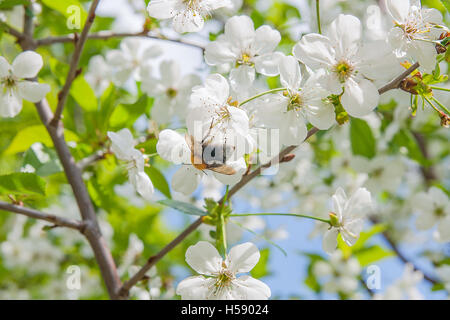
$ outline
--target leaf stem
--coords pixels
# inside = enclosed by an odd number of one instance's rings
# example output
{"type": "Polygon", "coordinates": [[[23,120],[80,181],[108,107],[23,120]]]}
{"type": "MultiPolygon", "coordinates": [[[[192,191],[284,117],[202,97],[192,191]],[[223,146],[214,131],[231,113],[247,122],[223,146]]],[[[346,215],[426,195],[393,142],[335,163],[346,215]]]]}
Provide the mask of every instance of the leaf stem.
{"type": "Polygon", "coordinates": [[[430,98],[436,103],[444,110],[449,114],[450,114],[450,111],[438,100],[434,97],[430,98]]]}
{"type": "Polygon", "coordinates": [[[442,114],[442,111],[441,111],[434,105],[430,99],[425,96],[423,96],[423,97],[434,110],[440,114],[442,114]]]}
{"type": "Polygon", "coordinates": [[[286,88],[277,88],[275,89],[269,90],[261,93],[252,97],[247,99],[240,103],[240,107],[241,106],[253,100],[265,95],[282,91],[287,90],[286,88]]]}
{"type": "Polygon", "coordinates": [[[257,213],[255,214],[245,213],[243,214],[230,214],[230,217],[236,217],[255,216],[288,216],[301,218],[305,218],[314,220],[330,224],[331,226],[331,221],[329,220],[311,216],[307,215],[298,214],[282,213],[257,213]]]}
{"type": "Polygon", "coordinates": [[[318,30],[319,34],[322,34],[321,24],[320,11],[320,1],[318,0],[316,0],[316,12],[317,20],[318,30]]]}
{"type": "Polygon", "coordinates": [[[428,86],[432,89],[442,91],[450,92],[450,88],[445,88],[434,86],[428,86]]]}

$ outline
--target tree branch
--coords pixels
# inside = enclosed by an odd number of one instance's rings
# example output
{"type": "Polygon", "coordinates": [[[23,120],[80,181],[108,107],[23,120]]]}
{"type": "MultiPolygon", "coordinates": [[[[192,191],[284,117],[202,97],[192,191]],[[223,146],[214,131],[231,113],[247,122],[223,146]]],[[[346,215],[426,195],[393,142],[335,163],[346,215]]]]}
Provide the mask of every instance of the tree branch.
{"type": "Polygon", "coordinates": [[[26,37],[25,36],[22,32],[21,32],[14,28],[10,26],[6,23],[5,22],[0,20],[0,25],[5,31],[7,33],[15,37],[16,37],[19,42],[26,37]]]}
{"type": "Polygon", "coordinates": [[[420,67],[419,63],[417,62],[414,64],[405,71],[400,75],[386,85],[379,89],[379,94],[381,95],[393,89],[397,89],[399,88],[402,81],[417,69],[420,67]]]}
{"type": "MultiPolygon", "coordinates": [[[[425,138],[422,134],[413,131],[412,133],[416,141],[423,156],[426,160],[429,160],[430,158],[425,138]]],[[[427,166],[421,165],[420,168],[423,177],[427,185],[430,185],[432,181],[436,180],[436,175],[432,166],[427,166]]]]}
{"type": "MultiPolygon", "coordinates": [[[[183,39],[175,39],[167,38],[163,36],[154,34],[153,35],[145,31],[137,33],[116,33],[108,31],[100,31],[100,32],[89,35],[87,39],[90,40],[106,40],[114,38],[140,37],[158,40],[163,40],[172,42],[204,50],[204,47],[199,44],[194,43],[183,39]]],[[[50,45],[58,43],[67,43],[74,42],[75,38],[74,35],[67,35],[69,36],[51,37],[40,39],[36,41],[37,46],[43,46],[50,45]]]]}
{"type": "Polygon", "coordinates": [[[83,220],[86,224],[86,228],[85,235],[93,250],[109,294],[112,299],[117,299],[116,294],[117,290],[121,285],[116,266],[105,240],[102,235],[98,223],[95,211],[88,192],[82,178],[81,172],[69,150],[64,137],[63,124],[60,121],[56,127],[50,124],[52,120],[53,115],[47,101],[45,99],[35,104],[42,122],[46,127],[53,142],[56,151],[63,166],[65,174],[72,189],[83,220]]]}
{"type": "MultiPolygon", "coordinates": [[[[101,273],[111,299],[117,299],[116,293],[121,284],[115,263],[106,242],[101,233],[95,211],[82,177],[81,172],[74,159],[65,141],[63,125],[58,116],[57,122],[53,122],[54,116],[45,97],[43,100],[35,104],[41,120],[45,126],[52,140],[68,181],[73,191],[84,225],[84,234],[90,245],[93,251],[101,273]]],[[[68,83],[65,84],[65,94],[63,102],[59,101],[63,107],[69,89],[74,77],[86,36],[93,22],[95,15],[95,10],[100,0],[94,0],[91,5],[83,33],[78,43],[72,60],[71,69],[68,76],[68,83]]],[[[24,50],[31,50],[35,47],[29,47],[30,41],[20,43],[24,50]]],[[[27,37],[32,39],[32,27],[27,30],[31,33],[27,37]]],[[[26,16],[26,20],[33,17],[26,16]]],[[[62,112],[62,106],[59,111],[62,112]]]]}
{"type": "Polygon", "coordinates": [[[12,212],[18,214],[24,215],[31,218],[35,219],[42,220],[49,222],[57,226],[66,227],[80,231],[82,233],[84,233],[85,223],[81,221],[73,220],[68,219],[50,214],[45,213],[32,209],[0,201],[0,210],[12,212]]]}
{"type": "Polygon", "coordinates": [[[128,297],[128,293],[131,288],[137,283],[144,278],[146,273],[160,260],[169,252],[174,248],[201,225],[203,221],[203,216],[194,222],[185,229],[182,233],[159,252],[155,255],[149,258],[146,263],[136,274],[123,284],[118,293],[119,297],[124,299],[128,297]]]}
{"type": "Polygon", "coordinates": [[[95,12],[100,0],[93,0],[91,4],[85,24],[82,32],[80,37],[76,41],[75,47],[66,81],[63,88],[60,92],[58,96],[59,99],[52,123],[52,125],[56,126],[60,119],[63,111],[70,88],[73,82],[79,73],[78,66],[82,52],[90,30],[95,18],[95,12]]]}
{"type": "MultiPolygon", "coordinates": [[[[123,298],[128,296],[128,290],[142,279],[147,271],[166,254],[183,240],[191,233],[195,231],[202,223],[202,219],[198,219],[193,223],[181,234],[155,256],[151,257],[143,267],[129,280],[123,285],[119,292],[119,296],[123,298]]],[[[268,168],[279,163],[282,158],[296,149],[299,146],[289,146],[284,149],[275,157],[269,162],[260,166],[252,172],[244,177],[232,188],[228,191],[227,199],[229,199],[263,171],[263,169],[268,168]]],[[[380,95],[390,90],[399,88],[400,82],[420,66],[416,63],[398,77],[385,86],[379,89],[380,95]]],[[[318,132],[320,130],[314,127],[308,133],[305,141],[318,132]]],[[[219,203],[223,202],[225,200],[223,196],[219,203]]]]}
{"type": "MultiPolygon", "coordinates": [[[[428,281],[433,284],[436,284],[437,282],[436,280],[425,273],[413,263],[408,260],[399,249],[394,241],[386,231],[382,233],[382,234],[384,238],[400,260],[404,263],[409,263],[413,266],[416,271],[420,271],[424,276],[424,279],[428,281]]],[[[378,223],[377,219],[374,217],[370,217],[370,221],[374,224],[378,223]]]]}
{"type": "Polygon", "coordinates": [[[105,159],[105,156],[109,153],[111,152],[107,151],[100,150],[93,154],[87,157],[80,160],[77,164],[81,171],[83,171],[88,167],[92,165],[96,162],[100,160],[105,159]]]}

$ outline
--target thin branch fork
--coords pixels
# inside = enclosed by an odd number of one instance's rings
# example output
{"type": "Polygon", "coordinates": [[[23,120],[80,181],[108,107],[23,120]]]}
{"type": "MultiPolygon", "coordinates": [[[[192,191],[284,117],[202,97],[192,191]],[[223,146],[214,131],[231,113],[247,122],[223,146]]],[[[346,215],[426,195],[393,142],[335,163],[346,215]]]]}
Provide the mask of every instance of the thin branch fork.
{"type": "MultiPolygon", "coordinates": [[[[202,223],[202,218],[195,221],[189,226],[175,239],[164,248],[157,254],[149,259],[145,265],[131,278],[121,287],[118,294],[122,299],[128,296],[129,289],[144,278],[146,272],[172,249],[191,233],[195,231],[202,223]]],[[[261,165],[249,174],[245,176],[232,188],[228,191],[227,199],[229,199],[252,180],[261,174],[264,169],[280,163],[281,159],[295,150],[299,146],[289,146],[284,149],[268,163],[261,165]]],[[[416,63],[399,76],[386,85],[379,89],[379,93],[380,95],[392,89],[398,89],[401,82],[402,81],[419,67],[419,63],[416,63]]],[[[307,140],[319,131],[319,129],[314,127],[309,131],[305,140],[307,140]]],[[[223,196],[219,203],[222,203],[225,199],[223,196]]]]}
{"type": "Polygon", "coordinates": [[[0,201],[0,210],[8,211],[14,213],[26,216],[30,218],[47,221],[51,223],[56,226],[65,227],[77,230],[83,233],[86,226],[85,222],[74,220],[68,219],[54,215],[45,213],[40,211],[28,208],[21,206],[0,201]]]}
{"type": "Polygon", "coordinates": [[[75,79],[79,74],[78,66],[83,49],[89,33],[90,28],[91,28],[95,18],[95,12],[100,0],[93,0],[93,1],[89,10],[85,25],[81,34],[77,40],[72,58],[68,75],[65,83],[63,88],[60,92],[58,96],[59,99],[52,123],[55,127],[60,120],[64,109],[68,94],[72,84],[75,79]]]}

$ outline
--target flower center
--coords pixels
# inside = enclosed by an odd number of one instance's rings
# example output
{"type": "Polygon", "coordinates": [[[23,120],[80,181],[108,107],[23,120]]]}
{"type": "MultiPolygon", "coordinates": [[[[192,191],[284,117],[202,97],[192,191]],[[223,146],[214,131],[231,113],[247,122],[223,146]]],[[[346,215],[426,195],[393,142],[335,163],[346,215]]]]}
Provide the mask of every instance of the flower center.
{"type": "Polygon", "coordinates": [[[194,11],[194,15],[195,15],[195,11],[199,11],[199,2],[202,0],[183,0],[183,3],[186,5],[187,9],[194,11]]]}
{"type": "Polygon", "coordinates": [[[176,97],[178,93],[177,90],[173,89],[174,88],[169,88],[168,90],[167,88],[166,94],[169,98],[173,98],[172,99],[176,97]]]}
{"type": "Polygon", "coordinates": [[[223,262],[223,267],[219,274],[218,275],[214,284],[214,292],[216,295],[220,294],[223,290],[228,288],[232,286],[232,282],[235,278],[234,274],[228,269],[227,269],[225,264],[223,262]]]}
{"type": "Polygon", "coordinates": [[[445,212],[444,213],[444,209],[441,207],[439,207],[435,209],[434,214],[438,217],[443,217],[445,212]]]}
{"type": "Polygon", "coordinates": [[[354,71],[354,67],[348,62],[344,60],[339,62],[333,67],[333,70],[337,75],[340,82],[343,83],[348,79],[350,78],[354,71]]]}
{"type": "Polygon", "coordinates": [[[2,84],[7,88],[14,88],[16,85],[16,79],[15,79],[11,76],[9,76],[7,77],[2,80],[2,84]]]}
{"type": "Polygon", "coordinates": [[[287,107],[287,111],[298,111],[302,108],[303,104],[303,101],[301,96],[300,93],[290,94],[290,93],[286,91],[282,93],[284,94],[282,95],[289,96],[290,98],[289,103],[287,107]]]}
{"type": "Polygon", "coordinates": [[[236,67],[243,65],[254,66],[254,63],[250,60],[252,60],[252,55],[251,55],[247,53],[242,53],[241,57],[237,60],[236,65],[236,67]]]}

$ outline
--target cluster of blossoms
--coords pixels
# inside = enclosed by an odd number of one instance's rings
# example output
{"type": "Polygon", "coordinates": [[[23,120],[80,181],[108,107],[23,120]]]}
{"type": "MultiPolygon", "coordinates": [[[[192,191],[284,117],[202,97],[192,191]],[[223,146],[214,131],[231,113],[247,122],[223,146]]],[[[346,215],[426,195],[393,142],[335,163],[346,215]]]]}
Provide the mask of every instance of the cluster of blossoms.
{"type": "MultiPolygon", "coordinates": [[[[320,233],[323,237],[323,249],[329,256],[329,262],[316,262],[312,273],[324,283],[325,291],[355,298],[362,266],[356,258],[344,258],[338,247],[339,238],[348,246],[355,245],[367,221],[382,222],[394,230],[415,213],[417,229],[434,231],[434,239],[441,242],[450,241],[450,202],[446,193],[437,187],[418,191],[418,168],[400,153],[392,157],[386,150],[396,135],[402,131],[409,116],[410,96],[382,96],[380,89],[416,62],[419,66],[409,81],[418,81],[435,70],[443,35],[449,31],[439,10],[422,8],[420,1],[400,0],[383,0],[386,14],[369,26],[353,15],[338,12],[328,19],[324,32],[303,34],[292,48],[281,50],[281,33],[269,25],[255,26],[251,18],[245,15],[233,16],[224,23],[224,32],[204,47],[204,61],[213,71],[203,79],[193,74],[183,75],[181,65],[174,61],[163,60],[156,69],[152,61],[163,56],[161,48],[140,38],[125,38],[118,49],[91,58],[88,72],[83,75],[99,98],[110,84],[135,92],[141,92],[154,98],[149,118],[156,123],[156,151],[160,158],[180,167],[171,178],[172,188],[181,200],[193,195],[201,184],[204,197],[220,199],[223,186],[234,186],[249,173],[254,164],[265,164],[287,146],[299,146],[292,156],[298,159],[286,164],[271,181],[261,179],[255,187],[265,194],[255,196],[253,190],[245,196],[261,208],[272,208],[286,201],[278,195],[289,188],[298,202],[296,209],[319,221],[311,236],[320,233]],[[341,126],[351,118],[363,119],[378,129],[379,153],[374,157],[352,156],[349,127],[341,126]],[[340,154],[324,166],[314,163],[315,151],[307,144],[301,146],[312,128],[325,131],[322,139],[331,143],[340,154]],[[394,120],[384,129],[373,111],[391,97],[400,101],[394,115],[394,120]],[[380,200],[386,194],[396,195],[399,201],[388,205],[380,200]],[[281,88],[269,87],[266,80],[274,76],[281,88]],[[277,132],[276,141],[260,133],[277,132]],[[390,220],[385,213],[395,211],[398,215],[390,220]]],[[[251,271],[261,258],[258,248],[250,242],[238,244],[222,255],[211,242],[201,241],[186,250],[186,263],[199,274],[182,281],[165,296],[180,295],[182,299],[269,299],[272,292],[266,284],[248,275],[236,276],[251,271]]],[[[42,58],[37,53],[26,51],[18,56],[11,65],[0,56],[0,117],[14,117],[21,111],[23,101],[40,102],[50,90],[50,86],[32,80],[43,66],[42,58]]],[[[200,32],[204,27],[206,18],[221,9],[234,10],[236,0],[151,0],[147,8],[149,16],[161,20],[172,19],[172,27],[177,33],[200,32]]],[[[135,147],[139,144],[128,128],[109,133],[110,149],[117,159],[126,163],[129,181],[137,193],[148,202],[155,199],[153,184],[146,172],[150,156],[135,147]]],[[[408,265],[404,277],[377,298],[398,298],[404,291],[411,298],[420,298],[415,286],[424,276],[408,265]]],[[[130,294],[141,299],[163,298],[161,279],[153,268],[149,273],[149,288],[136,287],[130,294]]],[[[134,274],[134,263],[143,250],[143,242],[133,234],[120,273],[134,274]]],[[[225,242],[238,242],[243,235],[225,220],[225,242]]],[[[251,229],[265,229],[265,221],[250,218],[240,222],[251,229]]],[[[4,255],[12,255],[17,251],[9,240],[1,246],[4,255]]],[[[282,238],[287,235],[281,230],[265,230],[267,238],[282,238]]],[[[211,235],[213,227],[208,225],[203,230],[205,240],[216,241],[211,235]]],[[[444,280],[450,279],[448,269],[442,267],[439,272],[444,280]]],[[[416,88],[404,87],[405,91],[417,95],[416,88]]]]}

